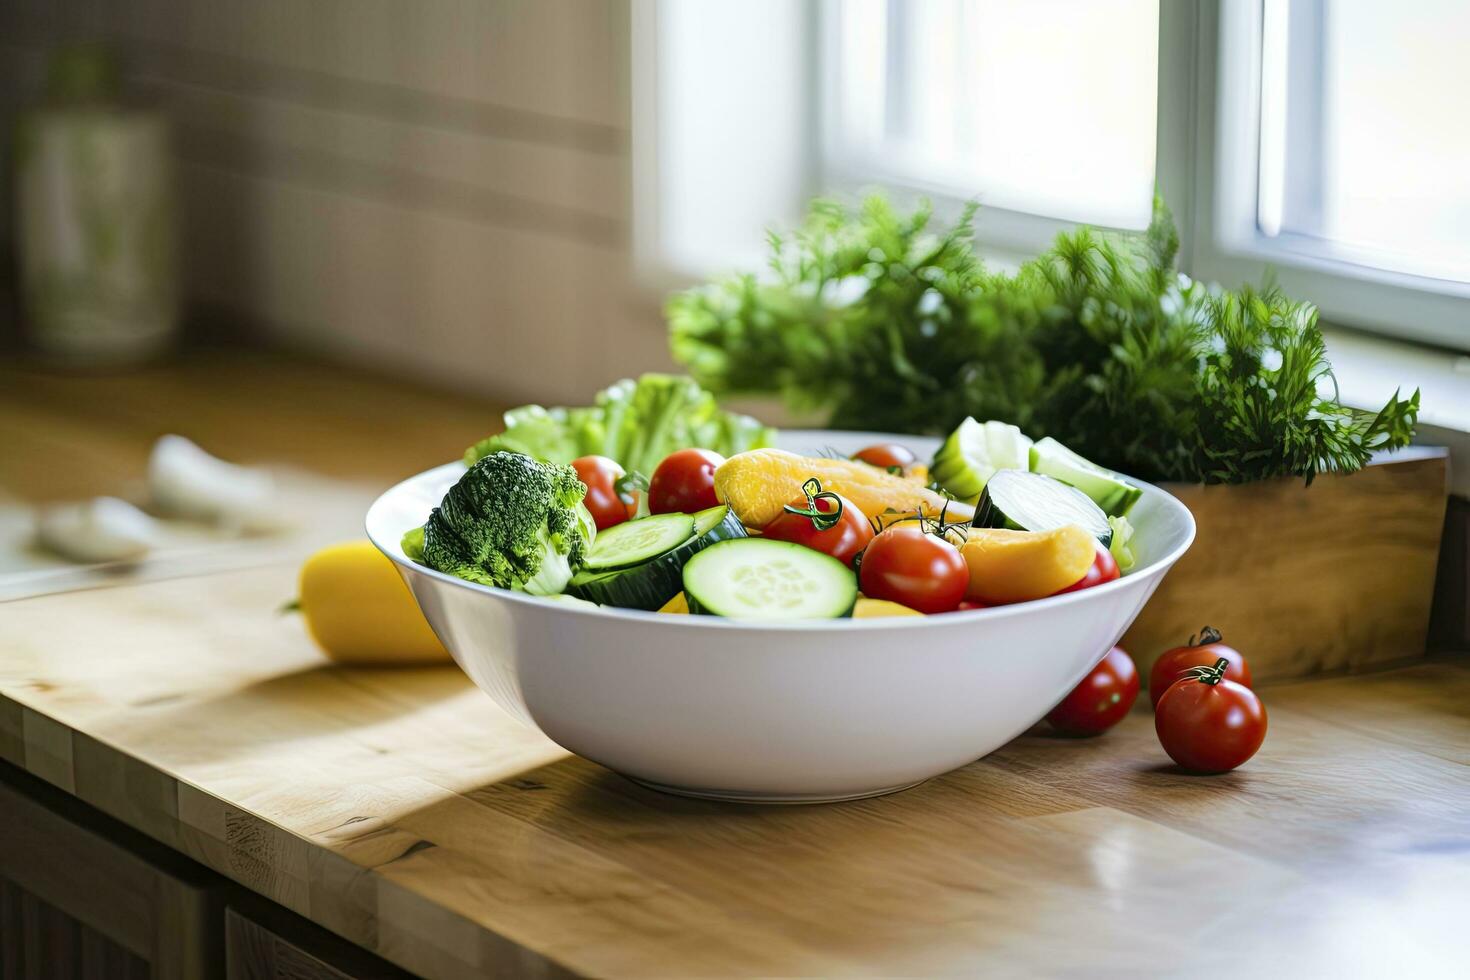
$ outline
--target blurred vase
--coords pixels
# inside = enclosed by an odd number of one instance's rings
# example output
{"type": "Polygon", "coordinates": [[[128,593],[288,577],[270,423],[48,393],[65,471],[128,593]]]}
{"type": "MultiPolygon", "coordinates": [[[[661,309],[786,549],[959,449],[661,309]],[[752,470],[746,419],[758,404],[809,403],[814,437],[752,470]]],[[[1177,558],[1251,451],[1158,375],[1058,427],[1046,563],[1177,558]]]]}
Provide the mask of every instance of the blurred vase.
{"type": "Polygon", "coordinates": [[[16,235],[22,300],[31,343],[52,361],[78,366],[102,366],[138,362],[168,347],[176,334],[179,320],[178,258],[175,195],[169,128],[161,113],[120,103],[116,62],[104,48],[81,46],[61,50],[52,59],[44,104],[20,116],[16,136],[16,235]]]}

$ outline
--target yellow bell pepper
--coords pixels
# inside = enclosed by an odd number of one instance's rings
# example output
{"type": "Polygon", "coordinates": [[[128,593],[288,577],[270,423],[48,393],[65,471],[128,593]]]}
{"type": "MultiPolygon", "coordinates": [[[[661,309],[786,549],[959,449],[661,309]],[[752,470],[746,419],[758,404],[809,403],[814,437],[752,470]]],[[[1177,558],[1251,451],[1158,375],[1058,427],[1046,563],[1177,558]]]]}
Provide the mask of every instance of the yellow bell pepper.
{"type": "Polygon", "coordinates": [[[1050,596],[1080,580],[1093,563],[1098,545],[1096,539],[1080,526],[1069,525],[1052,530],[1039,532],[987,528],[971,528],[960,550],[969,570],[970,582],[966,597],[990,604],[1017,602],[1050,596]]]}
{"type": "Polygon", "coordinates": [[[964,522],[973,518],[974,508],[967,504],[950,501],[909,477],[896,476],[860,461],[819,457],[804,457],[777,449],[757,449],[735,454],[718,467],[713,475],[717,498],[731,507],[746,527],[763,528],[783,512],[784,506],[801,497],[804,481],[816,477],[824,490],[842,495],[869,518],[891,511],[906,514],[924,513],[936,517],[947,507],[948,519],[964,522]]]}
{"type": "Polygon", "coordinates": [[[344,663],[380,665],[398,664],[413,665],[449,662],[450,656],[428,624],[392,562],[365,539],[329,546],[309,557],[300,570],[298,606],[311,636],[329,658],[344,663]]]}
{"type": "Polygon", "coordinates": [[[899,603],[887,600],[869,598],[861,595],[856,601],[852,614],[852,618],[874,618],[920,616],[924,614],[899,603]]]}
{"type": "Polygon", "coordinates": [[[662,607],[658,611],[659,613],[672,614],[689,614],[689,609],[685,593],[681,591],[674,596],[662,607]]]}

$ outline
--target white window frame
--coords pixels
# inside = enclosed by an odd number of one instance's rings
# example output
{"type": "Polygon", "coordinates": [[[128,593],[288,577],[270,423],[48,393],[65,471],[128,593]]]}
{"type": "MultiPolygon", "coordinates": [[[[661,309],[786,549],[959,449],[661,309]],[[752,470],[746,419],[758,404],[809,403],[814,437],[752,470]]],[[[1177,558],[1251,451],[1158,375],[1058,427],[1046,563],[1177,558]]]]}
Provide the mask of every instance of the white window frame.
{"type": "MultiPolygon", "coordinates": [[[[1180,231],[1179,268],[1198,279],[1234,286],[1273,279],[1289,293],[1315,302],[1328,323],[1470,351],[1470,286],[1356,264],[1311,248],[1298,236],[1265,237],[1257,228],[1262,0],[1160,0],[1156,164],[1156,184],[1180,231]]],[[[954,220],[968,200],[946,188],[895,182],[886,174],[858,169],[830,156],[829,77],[835,64],[832,0],[793,0],[804,11],[809,34],[806,58],[818,65],[794,66],[808,82],[800,94],[808,118],[821,124],[802,145],[752,152],[749,171],[758,181],[762,168],[799,166],[805,179],[803,197],[822,191],[854,196],[881,184],[901,207],[928,197],[941,221],[954,220]]],[[[659,239],[658,122],[656,115],[656,0],[632,0],[632,174],[634,271],[643,286],[661,293],[686,286],[717,270],[695,270],[669,262],[659,239]]],[[[1075,222],[983,206],[975,222],[977,250],[989,261],[1013,265],[1040,252],[1075,222]]],[[[792,200],[788,215],[770,214],[773,223],[796,218],[805,200],[792,200]]],[[[771,55],[768,48],[744,53],[754,64],[771,55]]],[[[736,146],[758,146],[755,140],[733,138],[736,146]]]]}
{"type": "MultiPolygon", "coordinates": [[[[1192,158],[1194,138],[1195,88],[1193,51],[1197,33],[1197,9],[1194,3],[1160,0],[1159,24],[1156,153],[1156,185],[1181,230],[1181,257],[1188,242],[1186,234],[1194,207],[1194,174],[1192,158]]],[[[921,198],[931,201],[940,220],[956,218],[971,197],[956,194],[952,188],[897,178],[832,152],[839,141],[833,130],[837,116],[832,89],[837,80],[837,0],[817,0],[819,63],[816,117],[821,125],[816,158],[810,168],[823,190],[852,197],[879,185],[900,205],[911,206],[921,198]]],[[[1058,234],[1075,228],[1078,222],[992,206],[981,206],[974,223],[977,249],[984,258],[1013,266],[1048,248],[1058,234]]]]}
{"type": "MultiPolygon", "coordinates": [[[[658,0],[633,0],[631,21],[632,171],[632,244],[635,278],[650,292],[663,292],[687,286],[700,279],[700,271],[683,266],[667,254],[660,234],[659,155],[660,128],[657,116],[658,0]]],[[[835,53],[834,32],[823,27],[834,23],[833,0],[796,0],[806,9],[811,39],[807,49],[818,53],[805,75],[810,83],[800,97],[806,101],[808,117],[819,123],[803,148],[780,147],[776,154],[763,153],[749,165],[756,180],[763,168],[798,151],[806,182],[802,200],[791,202],[792,218],[798,215],[807,198],[819,192],[856,196],[876,186],[883,186],[898,206],[912,207],[922,197],[932,202],[939,221],[954,221],[969,199],[950,189],[892,180],[888,174],[851,167],[829,155],[831,115],[827,111],[835,53]]],[[[1196,4],[1160,0],[1156,167],[1158,185],[1181,230],[1181,261],[1186,258],[1192,242],[1187,234],[1194,208],[1194,129],[1195,95],[1194,57],[1198,17],[1196,4]]],[[[1013,266],[1045,249],[1059,233],[1075,228],[1076,222],[994,207],[982,207],[975,221],[977,249],[985,259],[1013,266]]],[[[770,53],[754,50],[747,55],[756,62],[770,53]]]]}
{"type": "Polygon", "coordinates": [[[1462,350],[1470,349],[1470,284],[1376,268],[1306,236],[1285,234],[1268,238],[1258,227],[1263,0],[1207,0],[1199,6],[1197,54],[1198,97],[1196,104],[1198,140],[1192,259],[1187,267],[1194,277],[1234,285],[1272,277],[1287,293],[1313,301],[1327,322],[1462,350]]]}

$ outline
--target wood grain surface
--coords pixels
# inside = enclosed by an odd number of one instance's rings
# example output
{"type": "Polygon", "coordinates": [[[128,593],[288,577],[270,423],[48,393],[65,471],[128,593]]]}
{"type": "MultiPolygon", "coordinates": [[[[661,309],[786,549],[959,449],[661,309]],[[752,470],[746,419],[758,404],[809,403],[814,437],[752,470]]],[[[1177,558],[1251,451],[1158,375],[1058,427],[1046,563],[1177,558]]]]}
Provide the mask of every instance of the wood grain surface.
{"type": "Polygon", "coordinates": [[[1300,479],[1279,479],[1235,486],[1168,484],[1166,488],[1189,507],[1197,522],[1196,542],[1171,571],[1121,642],[1146,672],[1160,652],[1184,643],[1206,624],[1221,630],[1228,642],[1248,652],[1254,678],[1266,680],[1367,669],[1424,656],[1447,500],[1448,459],[1444,449],[1413,447],[1351,475],[1320,475],[1309,487],[1300,479]]]}
{"type": "Polygon", "coordinates": [[[639,975],[1039,973],[1102,976],[1141,971],[1206,975],[1249,968],[1273,975],[1453,974],[1461,963],[1458,936],[1470,880],[1470,668],[1453,662],[1265,689],[1272,730],[1263,751],[1242,771],[1215,779],[1184,776],[1169,766],[1142,712],[1102,739],[1073,742],[1034,731],[985,759],[896,797],[819,807],[759,808],[667,798],[572,756],[510,719],[452,668],[393,671],[328,667],[291,620],[272,613],[296,569],[284,566],[10,602],[0,614],[0,747],[4,757],[359,945],[423,976],[594,974],[639,975]]]}
{"type": "Polygon", "coordinates": [[[467,445],[500,427],[500,408],[495,403],[261,350],[229,347],[191,350],[152,366],[116,374],[69,374],[40,370],[21,361],[0,361],[0,491],[29,502],[42,503],[113,494],[142,481],[152,442],[165,433],[180,433],[232,462],[285,464],[339,480],[370,481],[382,486],[460,456],[467,445]]]}
{"type": "Polygon", "coordinates": [[[0,363],[0,557],[0,600],[301,559],[323,545],[363,537],[362,518],[372,500],[395,481],[458,456],[466,444],[499,427],[500,409],[493,404],[263,351],[231,348],[189,350],[166,362],[129,373],[96,375],[47,372],[16,363],[0,363]],[[175,519],[162,524],[161,540],[144,561],[126,565],[76,565],[40,549],[33,542],[36,510],[43,506],[102,494],[147,504],[144,477],[150,448],[160,434],[183,433],[223,459],[268,467],[275,477],[280,509],[292,527],[286,532],[253,536],[175,519]]]}

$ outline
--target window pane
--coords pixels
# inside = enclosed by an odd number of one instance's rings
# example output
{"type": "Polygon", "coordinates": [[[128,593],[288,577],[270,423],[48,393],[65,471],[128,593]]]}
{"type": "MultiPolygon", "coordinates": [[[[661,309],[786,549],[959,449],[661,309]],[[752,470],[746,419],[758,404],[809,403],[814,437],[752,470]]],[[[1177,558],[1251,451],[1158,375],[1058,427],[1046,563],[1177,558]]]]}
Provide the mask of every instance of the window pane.
{"type": "Polygon", "coordinates": [[[1465,106],[1470,90],[1470,5],[1460,0],[1424,0],[1395,4],[1355,0],[1266,0],[1263,24],[1262,157],[1259,220],[1263,233],[1305,236],[1330,255],[1362,264],[1443,279],[1470,281],[1470,116],[1465,106]]]}
{"type": "Polygon", "coordinates": [[[653,189],[659,226],[657,231],[664,260],[683,271],[725,270],[733,264],[758,265],[764,255],[765,229],[772,223],[793,220],[808,189],[805,156],[808,123],[802,99],[802,68],[808,55],[802,7],[787,0],[746,0],[742,4],[664,3],[656,10],[656,109],[658,168],[653,189]]]}
{"type": "Polygon", "coordinates": [[[1147,0],[838,0],[834,34],[838,66],[831,78],[834,119],[829,139],[832,166],[839,171],[936,188],[1002,208],[1118,227],[1146,226],[1154,189],[1157,86],[1158,1],[1147,0]]]}

